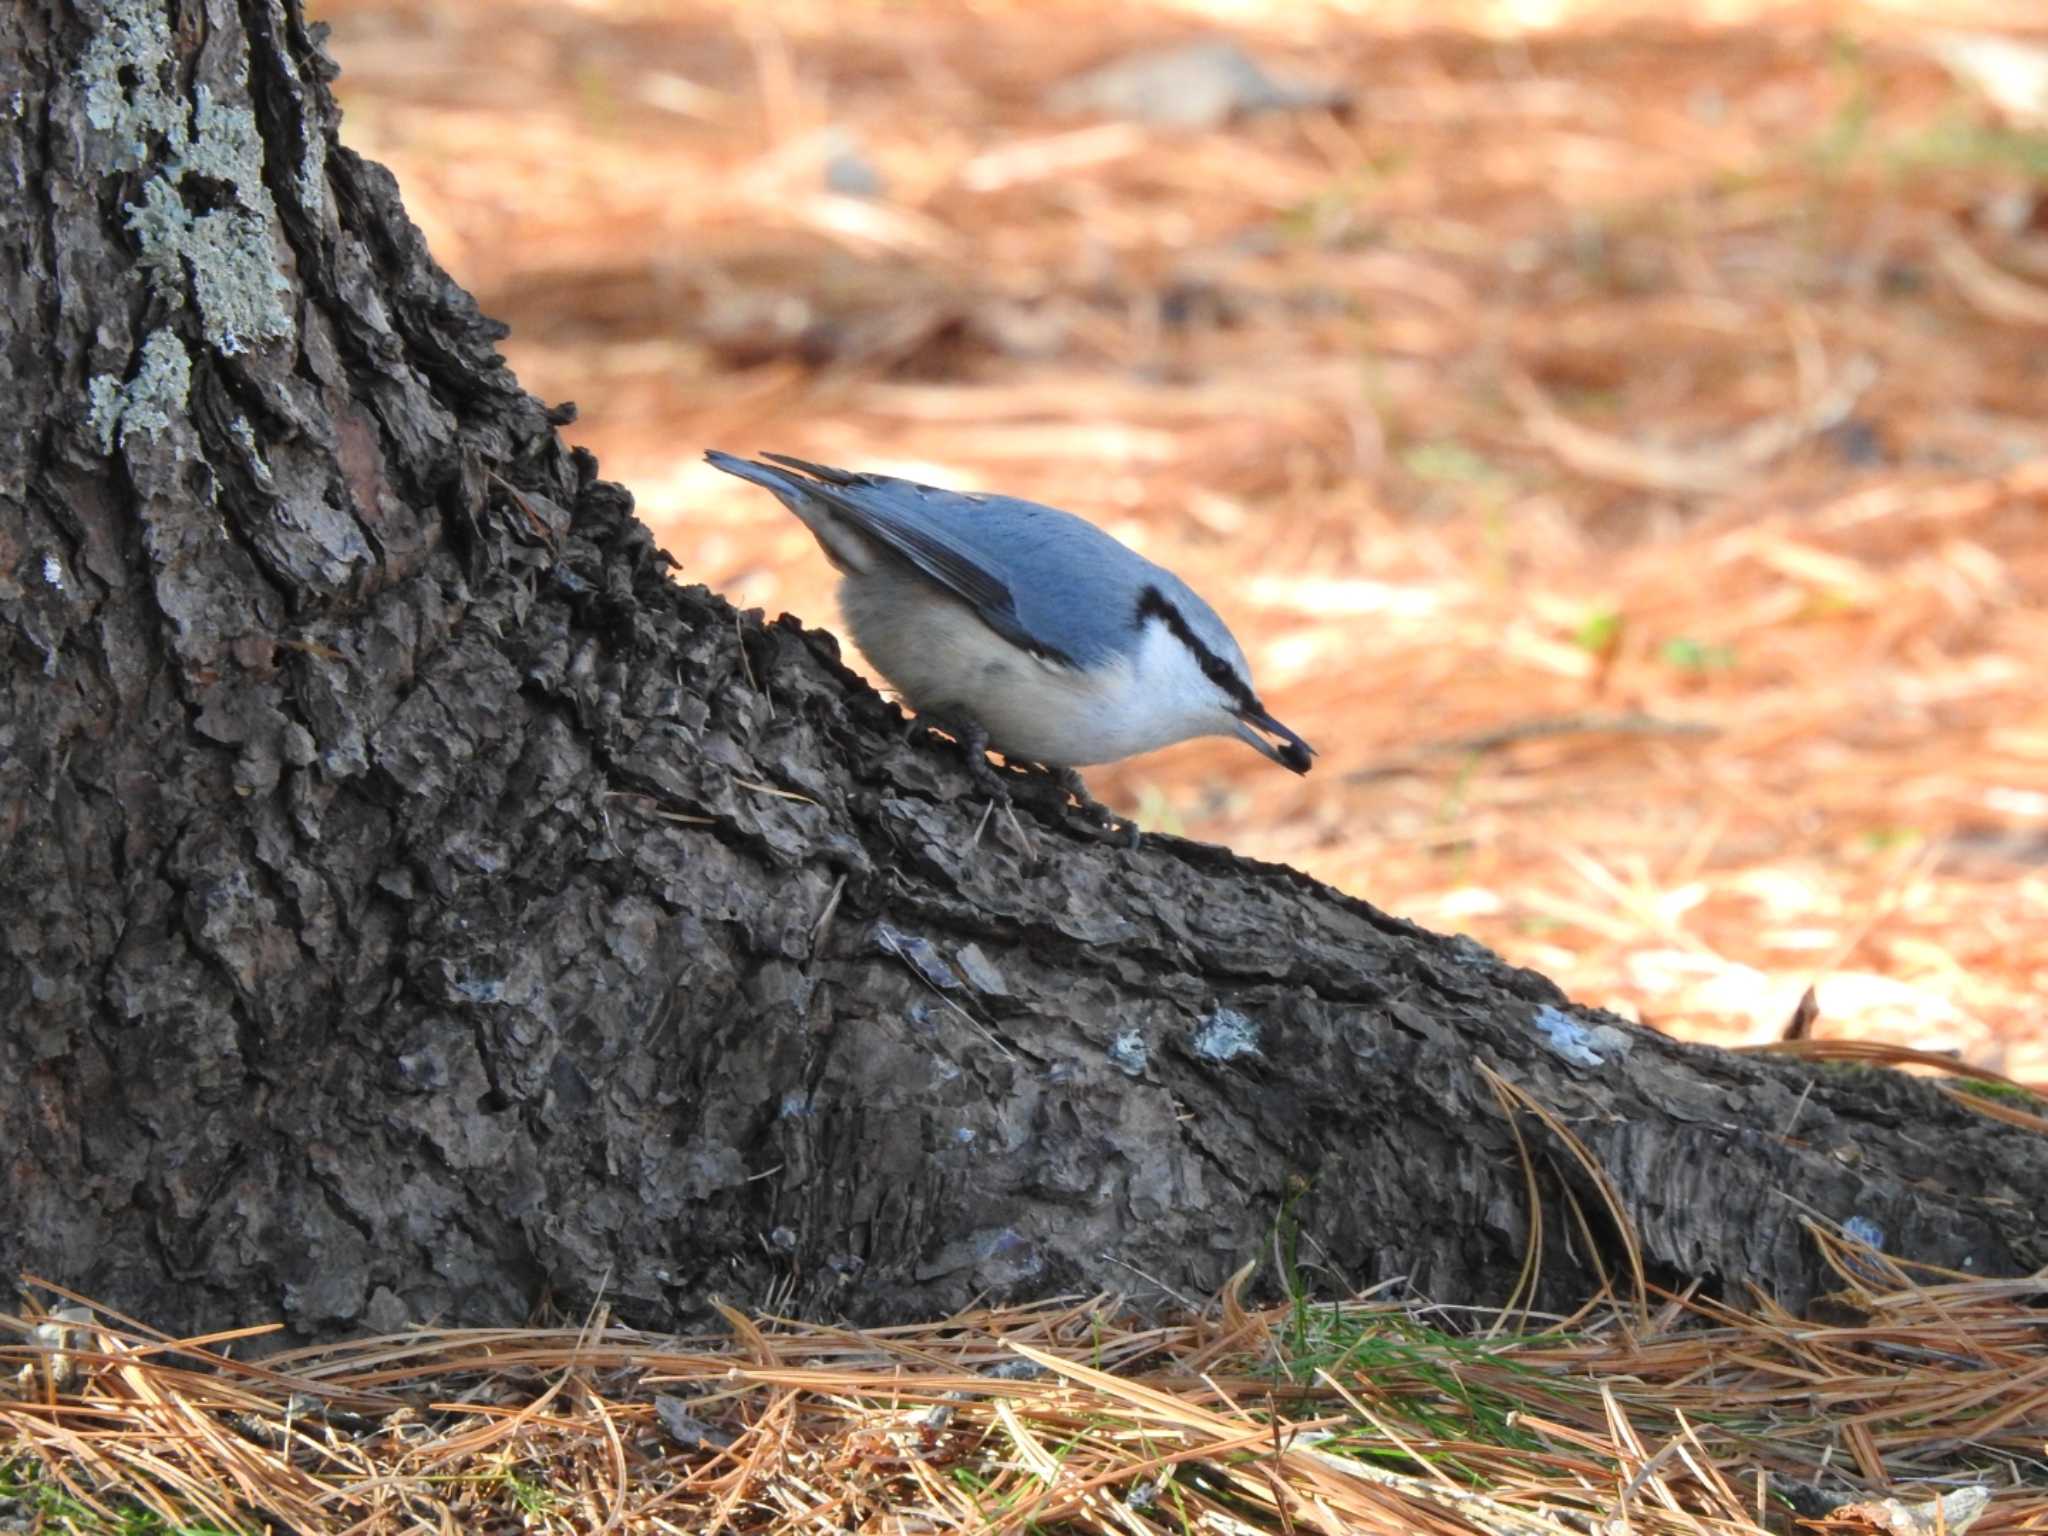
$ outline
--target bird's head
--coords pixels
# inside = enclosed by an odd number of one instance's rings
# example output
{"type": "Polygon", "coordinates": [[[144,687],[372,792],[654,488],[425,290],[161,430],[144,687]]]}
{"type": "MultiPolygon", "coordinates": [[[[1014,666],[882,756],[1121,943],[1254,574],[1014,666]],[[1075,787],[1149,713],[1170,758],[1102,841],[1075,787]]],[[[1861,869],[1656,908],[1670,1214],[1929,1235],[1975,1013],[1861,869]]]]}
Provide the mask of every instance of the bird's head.
{"type": "Polygon", "coordinates": [[[1315,749],[1268,712],[1255,691],[1242,649],[1217,615],[1191,591],[1169,592],[1156,584],[1143,589],[1134,615],[1140,632],[1136,656],[1138,694],[1142,708],[1173,716],[1180,736],[1235,735],[1265,756],[1299,775],[1309,772],[1315,749]]]}

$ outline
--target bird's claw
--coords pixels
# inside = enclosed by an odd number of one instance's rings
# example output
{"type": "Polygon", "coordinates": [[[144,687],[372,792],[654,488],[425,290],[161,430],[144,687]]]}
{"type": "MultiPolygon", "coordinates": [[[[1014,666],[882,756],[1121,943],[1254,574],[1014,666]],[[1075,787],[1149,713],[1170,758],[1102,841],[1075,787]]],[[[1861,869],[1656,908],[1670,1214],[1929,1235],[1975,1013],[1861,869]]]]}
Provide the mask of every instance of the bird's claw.
{"type": "Polygon", "coordinates": [[[1073,802],[1075,809],[1108,839],[1124,840],[1128,848],[1135,850],[1140,845],[1142,834],[1135,822],[1116,813],[1093,797],[1077,770],[1069,767],[1059,768],[1047,767],[1057,784],[1073,802]]]}
{"type": "MultiPolygon", "coordinates": [[[[991,801],[990,813],[1000,806],[1016,826],[1010,780],[995,769],[988,759],[990,744],[986,730],[971,720],[956,721],[926,713],[912,718],[905,726],[904,740],[914,740],[918,732],[936,729],[955,739],[962,749],[970,773],[991,801]]],[[[1132,850],[1140,846],[1142,835],[1136,823],[1110,810],[1090,794],[1077,769],[1040,764],[1077,814],[1067,817],[1069,823],[1107,841],[1121,840],[1132,850]]],[[[975,836],[977,842],[986,827],[989,817],[985,814],[975,836]]]]}

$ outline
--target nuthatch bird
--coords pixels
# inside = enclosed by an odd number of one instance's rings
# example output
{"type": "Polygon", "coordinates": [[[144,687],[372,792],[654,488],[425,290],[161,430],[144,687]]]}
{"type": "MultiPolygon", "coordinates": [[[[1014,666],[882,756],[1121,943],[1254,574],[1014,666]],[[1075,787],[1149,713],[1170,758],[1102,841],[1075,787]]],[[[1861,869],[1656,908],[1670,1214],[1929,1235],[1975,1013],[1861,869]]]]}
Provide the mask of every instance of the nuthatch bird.
{"type": "Polygon", "coordinates": [[[1308,772],[1314,748],[1268,713],[1255,692],[1243,651],[1216,612],[1181,580],[1078,516],[1009,497],[951,492],[887,476],[854,473],[771,453],[770,465],[711,450],[710,464],[770,490],[810,531],[843,578],[838,596],[844,618],[863,653],[921,718],[958,737],[979,780],[1007,799],[985,756],[988,749],[1050,769],[1084,809],[1117,821],[1090,798],[1074,770],[1207,735],[1233,735],[1296,774],[1308,772]]]}

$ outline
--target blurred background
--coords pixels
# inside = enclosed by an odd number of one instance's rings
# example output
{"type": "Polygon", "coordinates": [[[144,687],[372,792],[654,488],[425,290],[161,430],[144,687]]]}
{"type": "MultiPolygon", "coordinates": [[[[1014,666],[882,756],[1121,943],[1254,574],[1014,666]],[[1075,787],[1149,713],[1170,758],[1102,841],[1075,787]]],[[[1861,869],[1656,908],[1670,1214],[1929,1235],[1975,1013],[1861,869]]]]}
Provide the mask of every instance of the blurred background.
{"type": "Polygon", "coordinates": [[[836,627],[832,574],[805,531],[767,496],[701,465],[702,449],[765,450],[1048,501],[1085,514],[1184,576],[1233,623],[1273,710],[1322,749],[1316,772],[1298,780],[1231,741],[1191,744],[1089,774],[1095,793],[1148,825],[1289,863],[1428,927],[1467,932],[1595,1005],[1723,1045],[1777,1038],[1812,985],[1815,1033],[1941,1050],[2040,1083],[2048,1071],[2048,3],[1816,4],[1729,0],[1093,0],[315,0],[333,28],[347,143],[392,167],[439,260],[514,330],[504,351],[529,390],[582,409],[568,436],[593,448],[685,570],[742,605],[836,627]]]}

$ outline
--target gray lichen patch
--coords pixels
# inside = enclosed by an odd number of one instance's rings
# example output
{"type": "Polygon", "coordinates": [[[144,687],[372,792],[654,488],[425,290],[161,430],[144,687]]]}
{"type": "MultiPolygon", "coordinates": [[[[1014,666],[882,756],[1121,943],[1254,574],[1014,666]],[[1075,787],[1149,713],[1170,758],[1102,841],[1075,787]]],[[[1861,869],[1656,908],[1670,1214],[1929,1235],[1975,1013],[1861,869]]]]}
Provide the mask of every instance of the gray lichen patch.
{"type": "Polygon", "coordinates": [[[252,110],[222,100],[204,83],[194,85],[190,102],[164,86],[164,62],[173,51],[162,8],[135,0],[114,0],[81,65],[87,120],[108,135],[106,173],[121,173],[161,155],[164,169],[148,179],[128,211],[127,225],[141,243],[140,263],[152,272],[159,294],[181,299],[188,281],[209,343],[226,355],[245,351],[253,342],[291,337],[294,329],[286,298],[294,286],[285,268],[275,204],[263,179],[264,147],[252,110]]]}
{"type": "Polygon", "coordinates": [[[89,421],[104,453],[112,454],[117,440],[125,444],[132,432],[141,431],[155,438],[186,413],[191,370],[190,359],[182,341],[170,330],[160,329],[151,333],[143,344],[140,364],[133,378],[125,383],[113,374],[95,375],[88,383],[91,406],[89,421]]]}
{"type": "Polygon", "coordinates": [[[1538,1008],[1530,1023],[1543,1043],[1554,1055],[1572,1065],[1589,1069],[1602,1066],[1610,1056],[1626,1055],[1633,1044],[1624,1032],[1607,1024],[1587,1026],[1563,1011],[1547,1004],[1538,1008]]]}
{"type": "Polygon", "coordinates": [[[290,337],[293,328],[285,297],[293,290],[274,233],[279,227],[273,201],[262,177],[263,149],[253,113],[247,107],[218,103],[205,85],[194,89],[196,134],[187,152],[144,188],[143,202],[131,210],[129,226],[143,243],[143,260],[166,274],[179,265],[187,269],[208,340],[224,354],[240,353],[253,341],[290,337]],[[205,188],[231,188],[236,204],[193,213],[183,195],[197,177],[205,188]]]}
{"type": "Polygon", "coordinates": [[[1205,1060],[1220,1063],[1258,1052],[1259,1027],[1247,1016],[1228,1008],[1218,1008],[1194,1030],[1190,1043],[1195,1054],[1205,1060]]]}
{"type": "Polygon", "coordinates": [[[149,136],[160,135],[173,152],[182,152],[187,144],[187,114],[184,103],[162,86],[161,78],[173,53],[164,7],[141,0],[117,0],[108,4],[81,61],[79,75],[83,88],[87,120],[94,128],[113,135],[112,148],[120,162],[108,169],[130,168],[145,163],[150,153],[149,136]]]}

